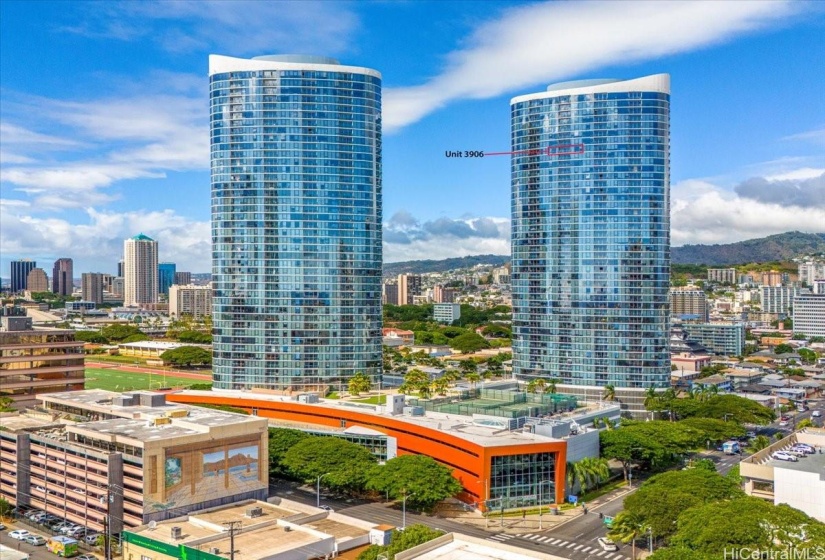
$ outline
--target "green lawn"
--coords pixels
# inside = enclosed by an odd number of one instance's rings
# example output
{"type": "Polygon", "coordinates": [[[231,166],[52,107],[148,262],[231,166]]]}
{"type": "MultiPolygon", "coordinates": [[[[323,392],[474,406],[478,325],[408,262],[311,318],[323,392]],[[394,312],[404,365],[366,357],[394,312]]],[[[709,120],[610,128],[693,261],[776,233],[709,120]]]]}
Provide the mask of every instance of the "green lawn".
{"type": "Polygon", "coordinates": [[[169,375],[165,376],[161,374],[147,374],[118,371],[111,369],[86,368],[86,389],[101,389],[119,392],[134,390],[140,390],[157,389],[163,387],[179,387],[202,383],[208,383],[211,381],[208,377],[203,380],[175,377],[169,375]]]}
{"type": "Polygon", "coordinates": [[[353,402],[363,403],[377,405],[382,405],[386,404],[386,395],[376,395],[367,398],[359,399],[353,399],[352,403],[353,402]]]}

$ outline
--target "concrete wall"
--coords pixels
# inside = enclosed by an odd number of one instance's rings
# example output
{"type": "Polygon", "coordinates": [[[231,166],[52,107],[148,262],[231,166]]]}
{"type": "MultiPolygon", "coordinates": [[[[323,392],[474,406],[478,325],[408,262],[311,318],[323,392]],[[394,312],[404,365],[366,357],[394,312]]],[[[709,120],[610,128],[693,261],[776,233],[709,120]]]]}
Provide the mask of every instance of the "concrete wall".
{"type": "Polygon", "coordinates": [[[817,473],[781,468],[774,468],[774,475],[775,479],[774,498],[774,504],[786,503],[825,523],[825,480],[817,473]]]}
{"type": "Polygon", "coordinates": [[[572,463],[576,462],[586,457],[599,457],[599,430],[592,430],[585,433],[580,433],[567,439],[567,454],[566,461],[572,463]]]}

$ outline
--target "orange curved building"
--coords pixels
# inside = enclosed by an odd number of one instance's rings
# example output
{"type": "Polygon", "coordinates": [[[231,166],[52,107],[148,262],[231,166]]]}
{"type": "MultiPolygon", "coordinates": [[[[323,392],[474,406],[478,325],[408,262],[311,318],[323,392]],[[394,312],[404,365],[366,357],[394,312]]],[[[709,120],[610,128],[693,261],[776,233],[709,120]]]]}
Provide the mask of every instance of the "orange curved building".
{"type": "Polygon", "coordinates": [[[166,395],[169,401],[188,404],[208,404],[235,407],[261,417],[337,429],[359,427],[367,428],[396,439],[398,454],[419,454],[429,456],[452,469],[454,475],[462,484],[464,491],[459,497],[467,503],[483,503],[488,499],[490,508],[530,507],[541,504],[563,503],[565,496],[566,441],[502,428],[493,420],[475,422],[471,417],[433,413],[422,416],[394,415],[372,408],[348,406],[331,401],[308,403],[266,394],[232,394],[228,392],[185,391],[166,395]]]}

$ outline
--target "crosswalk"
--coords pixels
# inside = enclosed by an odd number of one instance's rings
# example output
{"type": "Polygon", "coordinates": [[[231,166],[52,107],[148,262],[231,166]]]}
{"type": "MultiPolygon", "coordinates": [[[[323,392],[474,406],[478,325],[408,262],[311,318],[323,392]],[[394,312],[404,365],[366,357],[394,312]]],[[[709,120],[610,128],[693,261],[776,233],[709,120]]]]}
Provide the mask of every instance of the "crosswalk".
{"type": "Polygon", "coordinates": [[[562,549],[558,552],[571,553],[579,553],[589,558],[597,558],[601,560],[627,560],[629,558],[618,552],[602,550],[598,545],[590,546],[581,543],[568,541],[547,535],[535,534],[514,534],[499,533],[486,538],[490,540],[503,543],[516,538],[524,539],[532,542],[544,544],[562,549]]]}

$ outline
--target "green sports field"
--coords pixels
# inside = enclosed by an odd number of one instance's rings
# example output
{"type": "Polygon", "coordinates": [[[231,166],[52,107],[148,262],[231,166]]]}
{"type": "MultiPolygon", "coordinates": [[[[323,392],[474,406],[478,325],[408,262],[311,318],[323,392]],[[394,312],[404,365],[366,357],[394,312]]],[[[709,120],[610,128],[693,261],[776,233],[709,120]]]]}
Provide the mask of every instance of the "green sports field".
{"type": "Polygon", "coordinates": [[[157,389],[163,387],[182,387],[202,383],[211,383],[211,379],[205,375],[203,380],[175,377],[168,375],[125,372],[109,369],[86,368],[86,389],[101,389],[119,392],[134,390],[142,390],[157,389]]]}

